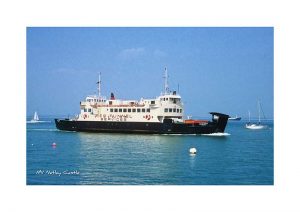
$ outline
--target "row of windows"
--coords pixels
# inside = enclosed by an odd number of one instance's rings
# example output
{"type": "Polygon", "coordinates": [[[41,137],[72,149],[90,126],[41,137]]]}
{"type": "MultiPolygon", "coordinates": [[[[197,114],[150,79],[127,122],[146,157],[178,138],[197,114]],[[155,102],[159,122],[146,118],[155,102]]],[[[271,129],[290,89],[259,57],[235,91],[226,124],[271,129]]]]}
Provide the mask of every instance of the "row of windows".
{"type": "MultiPolygon", "coordinates": [[[[120,109],[114,108],[116,109],[111,108],[110,111],[111,112],[130,112],[128,113],[133,112],[144,112],[142,113],[147,112],[149,113],[150,112],[150,108],[144,109],[146,108],[141,109],[139,108],[137,109],[133,108],[135,109],[127,108],[129,109],[125,108],[118,108],[120,109]]],[[[84,108],[84,112],[92,112],[92,109],[91,108],[85,109],[87,108],[84,108]]]]}
{"type": "Polygon", "coordinates": [[[175,112],[179,113],[182,113],[182,109],[180,109],[172,108],[174,109],[170,108],[166,108],[165,107],[164,112],[168,113],[166,112],[170,112],[177,113],[175,112]]]}
{"type": "Polygon", "coordinates": [[[127,112],[131,113],[131,112],[135,113],[133,112],[139,112],[137,113],[144,112],[142,113],[147,112],[149,113],[150,112],[150,108],[144,109],[146,108],[136,108],[138,109],[134,108],[133,109],[129,108],[118,108],[120,109],[114,108],[115,109],[111,108],[110,111],[111,112],[127,112]]]}
{"type": "Polygon", "coordinates": [[[178,98],[161,98],[162,101],[170,101],[168,100],[172,101],[175,101],[180,102],[180,99],[178,98]]]}
{"type": "MultiPolygon", "coordinates": [[[[144,112],[142,113],[147,112],[149,113],[150,112],[150,108],[144,109],[146,108],[136,108],[138,109],[134,108],[133,109],[129,108],[118,108],[120,109],[116,108],[112,109],[111,107],[110,112],[130,112],[128,113],[134,112],[132,113],[139,112],[137,113],[144,112]]],[[[181,113],[182,113],[182,109],[170,108],[166,108],[165,107],[164,112],[168,113],[166,112],[181,113]]],[[[84,112],[90,112],[93,110],[90,108],[86,109],[85,107],[84,112]]]]}
{"type": "Polygon", "coordinates": [[[104,99],[98,100],[100,99],[87,99],[87,102],[106,102],[106,100],[104,99]]]}

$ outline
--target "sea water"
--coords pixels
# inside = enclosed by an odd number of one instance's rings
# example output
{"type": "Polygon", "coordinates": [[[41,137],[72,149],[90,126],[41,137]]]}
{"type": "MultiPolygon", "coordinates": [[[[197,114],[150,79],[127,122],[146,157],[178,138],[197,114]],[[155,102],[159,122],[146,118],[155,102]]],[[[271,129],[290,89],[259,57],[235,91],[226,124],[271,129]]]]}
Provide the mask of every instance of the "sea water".
{"type": "Polygon", "coordinates": [[[53,119],[44,119],[52,122],[44,123],[27,124],[26,146],[27,180],[27,185],[274,185],[274,152],[273,121],[266,122],[267,128],[262,130],[250,130],[245,128],[245,121],[229,121],[224,136],[182,135],[141,135],[98,133],[69,132],[57,130],[53,119]],[[193,147],[197,149],[197,154],[191,155],[188,150],[193,147]]]}

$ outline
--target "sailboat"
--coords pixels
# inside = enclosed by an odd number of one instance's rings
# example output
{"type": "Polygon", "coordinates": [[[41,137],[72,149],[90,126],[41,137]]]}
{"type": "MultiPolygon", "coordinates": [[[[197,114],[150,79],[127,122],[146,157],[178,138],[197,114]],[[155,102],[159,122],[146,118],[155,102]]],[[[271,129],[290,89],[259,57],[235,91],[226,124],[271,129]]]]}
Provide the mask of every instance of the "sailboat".
{"type": "Polygon", "coordinates": [[[259,120],[258,118],[258,122],[257,124],[251,123],[250,118],[250,111],[248,111],[249,118],[249,122],[247,123],[245,127],[248,129],[256,130],[263,129],[267,127],[266,125],[261,125],[261,120],[260,116],[261,110],[261,105],[259,101],[258,102],[258,111],[259,117],[258,115],[259,120]]]}
{"type": "Polygon", "coordinates": [[[36,111],[35,112],[33,118],[29,121],[26,122],[29,123],[37,123],[50,122],[48,121],[40,121],[40,120],[36,111]]]}
{"type": "Polygon", "coordinates": [[[39,118],[37,112],[35,111],[33,118],[29,121],[26,123],[38,123],[42,121],[39,121],[39,118]]]}
{"type": "Polygon", "coordinates": [[[33,119],[31,120],[32,122],[37,121],[35,122],[39,121],[39,118],[37,112],[35,111],[33,119]]]}

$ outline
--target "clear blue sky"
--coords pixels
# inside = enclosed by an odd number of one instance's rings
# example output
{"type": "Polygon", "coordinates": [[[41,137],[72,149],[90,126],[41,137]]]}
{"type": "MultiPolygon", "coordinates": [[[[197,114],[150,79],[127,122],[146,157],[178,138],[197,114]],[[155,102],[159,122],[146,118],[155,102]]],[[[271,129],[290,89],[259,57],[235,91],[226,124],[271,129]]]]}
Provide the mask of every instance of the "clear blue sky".
{"type": "Polygon", "coordinates": [[[257,116],[257,100],[260,99],[267,118],[273,118],[274,102],[274,64],[273,27],[247,28],[199,28],[194,28],[27,28],[27,115],[32,115],[36,110],[41,115],[73,115],[79,112],[79,103],[87,95],[97,93],[96,84],[98,73],[102,72],[102,94],[108,97],[114,91],[116,98],[129,99],[151,98],[159,95],[163,87],[163,75],[164,67],[168,67],[170,90],[177,90],[177,85],[180,85],[180,94],[185,104],[185,115],[189,115],[205,117],[211,111],[221,112],[246,117],[249,109],[254,117],[257,116]]]}

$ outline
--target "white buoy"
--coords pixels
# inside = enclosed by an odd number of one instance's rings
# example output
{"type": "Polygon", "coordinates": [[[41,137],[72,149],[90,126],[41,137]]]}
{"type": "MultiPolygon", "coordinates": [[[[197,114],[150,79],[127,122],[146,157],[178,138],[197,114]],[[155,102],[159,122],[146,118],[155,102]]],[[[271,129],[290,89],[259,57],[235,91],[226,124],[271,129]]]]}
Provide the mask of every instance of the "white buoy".
{"type": "Polygon", "coordinates": [[[196,154],[197,152],[196,148],[190,148],[189,150],[190,154],[196,154]]]}

